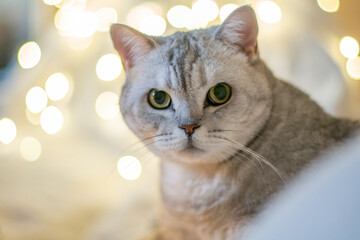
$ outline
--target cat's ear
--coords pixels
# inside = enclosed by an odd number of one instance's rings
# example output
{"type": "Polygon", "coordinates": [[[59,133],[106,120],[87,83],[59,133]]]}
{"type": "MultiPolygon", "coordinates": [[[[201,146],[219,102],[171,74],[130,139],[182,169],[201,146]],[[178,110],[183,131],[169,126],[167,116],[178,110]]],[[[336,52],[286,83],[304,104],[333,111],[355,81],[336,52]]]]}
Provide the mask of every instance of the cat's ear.
{"type": "Polygon", "coordinates": [[[255,13],[253,9],[249,6],[242,6],[233,11],[227,18],[219,27],[216,37],[220,39],[227,44],[235,46],[240,47],[241,50],[253,60],[257,58],[258,56],[257,44],[258,26],[255,13]]]}
{"type": "Polygon", "coordinates": [[[114,47],[119,54],[122,60],[125,70],[127,70],[134,66],[135,64],[141,60],[143,56],[150,52],[154,47],[154,42],[151,37],[141,33],[138,31],[132,28],[122,24],[113,24],[111,27],[110,32],[114,47]]]}

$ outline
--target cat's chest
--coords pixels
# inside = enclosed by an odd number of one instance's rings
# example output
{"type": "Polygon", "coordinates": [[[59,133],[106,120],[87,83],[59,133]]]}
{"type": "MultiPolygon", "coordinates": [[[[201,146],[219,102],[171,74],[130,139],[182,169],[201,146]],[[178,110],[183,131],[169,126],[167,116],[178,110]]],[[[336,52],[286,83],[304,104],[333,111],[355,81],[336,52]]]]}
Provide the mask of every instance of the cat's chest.
{"type": "Polygon", "coordinates": [[[186,212],[190,214],[200,214],[213,208],[218,207],[229,199],[235,192],[235,187],[231,179],[225,172],[219,171],[215,173],[207,173],[205,169],[200,173],[191,169],[185,168],[174,163],[168,162],[164,162],[162,168],[162,174],[161,183],[163,199],[166,206],[176,212],[186,212]]]}

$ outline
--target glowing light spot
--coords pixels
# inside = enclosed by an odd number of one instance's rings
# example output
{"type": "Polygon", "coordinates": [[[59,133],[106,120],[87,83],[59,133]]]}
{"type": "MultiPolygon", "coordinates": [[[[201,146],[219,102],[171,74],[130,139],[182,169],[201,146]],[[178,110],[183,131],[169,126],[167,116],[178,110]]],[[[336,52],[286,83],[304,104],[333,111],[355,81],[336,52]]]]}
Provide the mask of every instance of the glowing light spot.
{"type": "Polygon", "coordinates": [[[89,12],[83,12],[79,17],[77,22],[75,22],[75,26],[74,33],[75,36],[82,37],[84,38],[92,36],[96,31],[98,26],[98,21],[97,16],[95,13],[89,12]]]}
{"type": "Polygon", "coordinates": [[[84,11],[84,7],[80,6],[69,6],[67,7],[62,8],[56,13],[55,18],[55,25],[58,30],[59,30],[61,35],[64,36],[73,36],[78,26],[82,15],[84,11]]]}
{"type": "Polygon", "coordinates": [[[93,38],[92,36],[84,38],[80,37],[73,36],[69,37],[68,38],[68,43],[71,49],[78,51],[84,50],[88,48],[91,45],[93,38]]]}
{"type": "Polygon", "coordinates": [[[343,38],[342,39],[340,43],[340,51],[344,57],[351,59],[352,59],[358,56],[359,52],[359,43],[353,38],[348,36],[343,38]]]}
{"type": "Polygon", "coordinates": [[[317,2],[320,8],[324,11],[332,13],[333,12],[337,12],[339,10],[340,4],[340,0],[317,0],[317,2]]]}
{"type": "Polygon", "coordinates": [[[160,16],[156,15],[152,15],[150,16],[149,16],[142,21],[141,21],[139,26],[139,30],[143,33],[150,35],[160,36],[161,35],[165,32],[166,28],[166,21],[160,16]]]}
{"type": "Polygon", "coordinates": [[[219,13],[219,9],[215,1],[209,0],[198,0],[193,3],[192,8],[193,12],[195,17],[201,20],[201,21],[208,22],[212,21],[216,19],[219,13]]]}
{"type": "Polygon", "coordinates": [[[41,51],[39,45],[35,42],[31,41],[26,43],[19,49],[18,56],[18,61],[21,67],[25,69],[29,69],[35,67],[39,62],[41,58],[41,51]]]}
{"type": "Polygon", "coordinates": [[[147,18],[154,15],[160,16],[162,15],[162,11],[161,6],[155,3],[149,2],[133,8],[134,9],[131,9],[126,18],[127,24],[139,30],[140,24],[147,18]]]}
{"type": "Polygon", "coordinates": [[[28,161],[32,162],[36,160],[40,157],[42,151],[42,147],[41,144],[36,138],[32,137],[27,137],[23,139],[20,144],[20,152],[23,158],[28,161]]]}
{"type": "Polygon", "coordinates": [[[233,4],[227,4],[223,6],[222,6],[220,10],[220,19],[222,23],[233,11],[239,7],[239,5],[233,4]]]}
{"type": "Polygon", "coordinates": [[[98,61],[96,67],[96,71],[97,75],[101,80],[106,81],[111,81],[115,79],[121,74],[122,70],[122,64],[120,59],[118,55],[112,53],[102,56],[98,61]]]}
{"type": "Polygon", "coordinates": [[[46,83],[45,88],[47,95],[51,100],[55,101],[63,99],[67,94],[69,91],[69,81],[64,74],[60,73],[54,73],[47,79],[46,83]]]}
{"type": "Polygon", "coordinates": [[[7,118],[4,118],[0,120],[0,142],[1,142],[5,144],[10,144],[15,138],[17,133],[17,129],[15,123],[11,120],[7,118]]]}
{"type": "Polygon", "coordinates": [[[25,110],[25,114],[27,119],[31,124],[35,125],[39,125],[40,123],[40,115],[42,114],[38,113],[32,113],[27,107],[25,110]]]}
{"type": "Polygon", "coordinates": [[[106,120],[115,118],[119,113],[119,99],[118,95],[112,92],[105,92],[101,94],[100,94],[96,100],[95,109],[98,116],[102,119],[106,120]]]}
{"type": "Polygon", "coordinates": [[[139,161],[139,160],[132,156],[124,156],[118,160],[118,162],[117,166],[119,174],[125,179],[128,180],[135,180],[139,178],[141,174],[142,168],[141,164],[139,161]]]}
{"type": "Polygon", "coordinates": [[[256,9],[260,19],[264,22],[267,23],[272,24],[276,23],[280,21],[282,17],[282,13],[280,8],[275,2],[271,1],[262,1],[257,4],[256,9]]]}
{"type": "Polygon", "coordinates": [[[117,22],[118,16],[116,10],[112,8],[102,8],[96,11],[96,15],[98,20],[98,25],[97,30],[100,31],[104,32],[109,31],[110,25],[117,22]]]}
{"type": "Polygon", "coordinates": [[[48,100],[46,93],[41,87],[36,86],[36,87],[31,88],[28,92],[26,96],[26,105],[29,110],[34,113],[38,113],[40,112],[47,106],[48,100]]]}
{"type": "Polygon", "coordinates": [[[57,108],[53,106],[48,106],[41,114],[40,119],[40,123],[42,128],[46,133],[50,134],[54,134],[60,131],[63,126],[64,122],[64,118],[62,112],[57,108]]]}
{"type": "Polygon", "coordinates": [[[352,79],[356,80],[360,80],[360,57],[357,57],[353,59],[349,59],[346,64],[346,69],[348,74],[352,79]]]}
{"type": "Polygon", "coordinates": [[[186,6],[182,5],[176,5],[169,10],[167,14],[167,18],[169,22],[173,27],[178,28],[184,28],[187,26],[191,24],[192,19],[193,15],[192,17],[191,9],[186,6]]]}
{"type": "Polygon", "coordinates": [[[44,3],[48,5],[55,5],[59,4],[64,0],[43,0],[44,3]]]}
{"type": "Polygon", "coordinates": [[[185,27],[190,30],[196,29],[203,28],[205,28],[207,26],[208,22],[202,20],[194,16],[193,10],[192,12],[191,10],[192,17],[190,23],[185,27]]]}

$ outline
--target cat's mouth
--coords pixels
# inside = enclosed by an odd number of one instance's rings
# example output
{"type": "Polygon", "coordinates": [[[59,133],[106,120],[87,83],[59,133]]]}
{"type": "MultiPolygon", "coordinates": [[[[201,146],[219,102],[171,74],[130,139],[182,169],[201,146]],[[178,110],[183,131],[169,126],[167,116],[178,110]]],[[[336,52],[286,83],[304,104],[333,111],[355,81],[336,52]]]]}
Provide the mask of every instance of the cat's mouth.
{"type": "Polygon", "coordinates": [[[182,152],[191,153],[199,153],[204,151],[204,150],[199,148],[195,145],[193,139],[189,137],[187,142],[182,150],[182,152]]]}

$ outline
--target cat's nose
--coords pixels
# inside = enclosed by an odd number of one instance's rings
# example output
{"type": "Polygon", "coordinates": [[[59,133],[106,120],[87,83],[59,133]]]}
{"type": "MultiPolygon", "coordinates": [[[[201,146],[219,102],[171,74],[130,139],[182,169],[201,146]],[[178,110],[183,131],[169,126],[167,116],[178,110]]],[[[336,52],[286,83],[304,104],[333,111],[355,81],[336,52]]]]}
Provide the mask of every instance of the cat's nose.
{"type": "Polygon", "coordinates": [[[200,127],[200,125],[196,124],[190,124],[188,125],[181,125],[180,128],[184,129],[187,134],[189,135],[194,134],[192,133],[196,130],[195,129],[200,127]]]}

